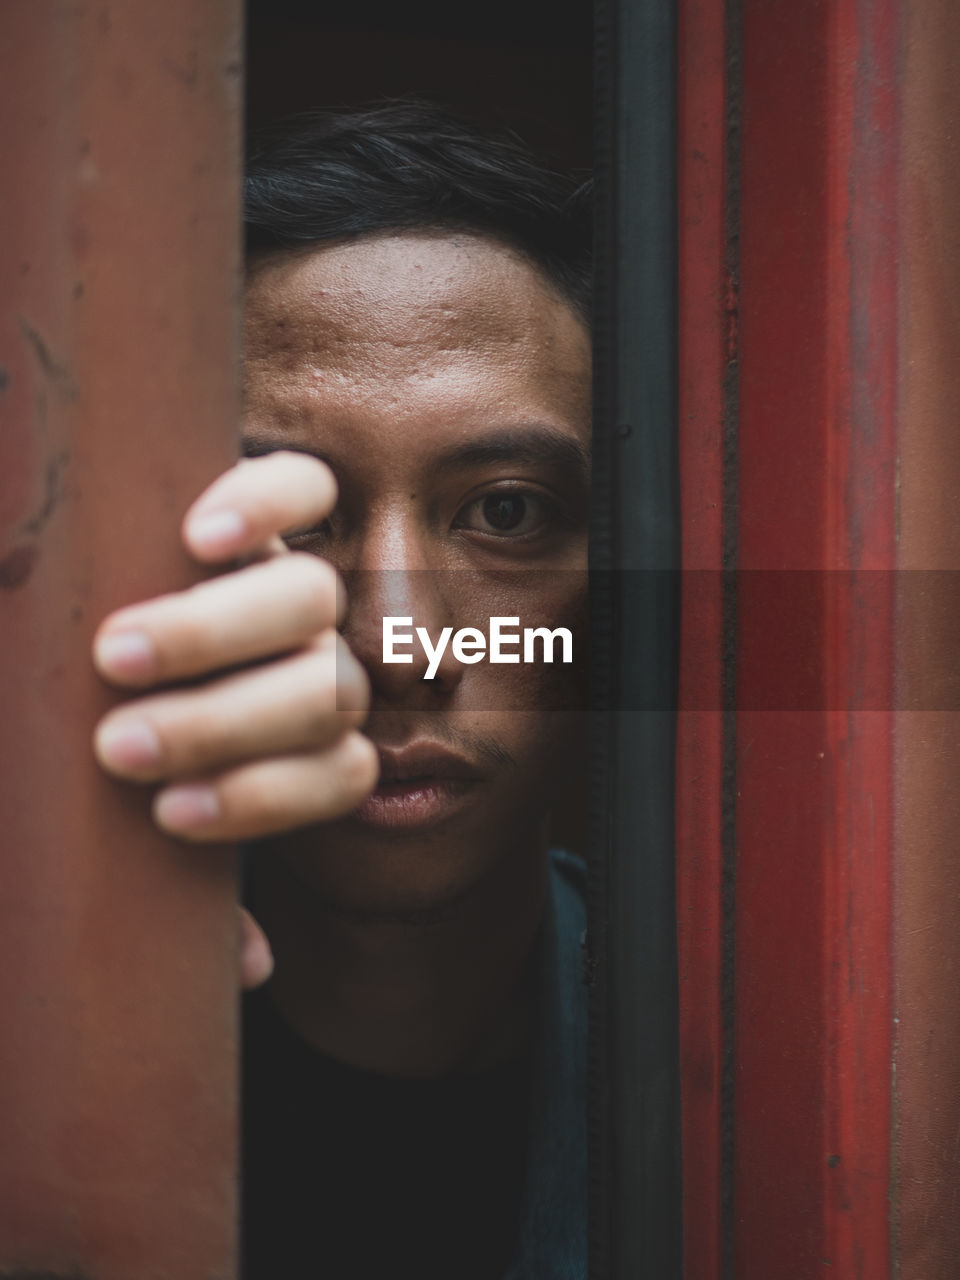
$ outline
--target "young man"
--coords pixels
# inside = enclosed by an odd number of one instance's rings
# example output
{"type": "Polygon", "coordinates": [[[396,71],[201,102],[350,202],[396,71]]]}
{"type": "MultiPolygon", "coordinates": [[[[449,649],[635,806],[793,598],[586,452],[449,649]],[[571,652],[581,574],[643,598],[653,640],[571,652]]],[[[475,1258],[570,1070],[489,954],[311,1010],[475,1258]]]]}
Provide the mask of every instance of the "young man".
{"type": "Polygon", "coordinates": [[[159,785],[154,812],[159,825],[189,840],[253,840],[242,969],[248,987],[271,980],[249,998],[245,1017],[244,1250],[246,1279],[319,1276],[571,1280],[585,1275],[584,1003],[579,960],[583,915],[579,863],[547,851],[546,816],[565,779],[577,733],[575,663],[547,662],[544,643],[505,645],[506,662],[476,661],[477,647],[437,644],[446,629],[488,631],[495,616],[584,639],[590,427],[589,220],[574,184],[541,168],[514,142],[491,140],[427,107],[403,105],[304,120],[255,157],[248,180],[244,448],[248,458],[204,493],[185,518],[184,542],[197,559],[232,570],[188,592],[130,607],[106,620],[97,636],[95,659],[106,678],[142,692],[103,721],[95,744],[103,765],[119,776],[159,785]],[[401,639],[386,662],[385,618],[401,639]],[[190,676],[190,688],[161,687],[190,676]]]}

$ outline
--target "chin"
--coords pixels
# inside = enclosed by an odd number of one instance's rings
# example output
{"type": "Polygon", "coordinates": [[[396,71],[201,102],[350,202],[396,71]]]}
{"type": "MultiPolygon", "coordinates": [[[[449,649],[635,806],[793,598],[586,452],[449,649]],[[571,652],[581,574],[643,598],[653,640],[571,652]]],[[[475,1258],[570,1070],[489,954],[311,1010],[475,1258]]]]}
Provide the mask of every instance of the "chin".
{"type": "Polygon", "coordinates": [[[373,822],[366,815],[300,831],[271,843],[270,856],[280,856],[303,884],[318,895],[329,909],[363,915],[417,915],[441,911],[497,875],[503,861],[523,857],[527,850],[540,857],[544,849],[543,822],[527,813],[523,825],[485,814],[482,825],[465,821],[455,811],[446,818],[432,818],[428,825],[404,821],[404,815],[375,813],[373,822]],[[512,831],[512,839],[504,840],[504,830],[512,831]]]}

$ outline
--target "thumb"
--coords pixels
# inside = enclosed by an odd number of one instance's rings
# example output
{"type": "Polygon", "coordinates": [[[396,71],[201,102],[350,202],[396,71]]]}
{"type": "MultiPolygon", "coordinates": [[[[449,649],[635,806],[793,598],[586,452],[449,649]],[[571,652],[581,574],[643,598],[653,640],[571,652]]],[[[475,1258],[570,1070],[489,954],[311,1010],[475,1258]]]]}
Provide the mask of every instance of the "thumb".
{"type": "Polygon", "coordinates": [[[273,955],[267,937],[259,925],[245,908],[240,907],[240,945],[239,968],[240,986],[245,990],[256,988],[266,982],[273,972],[274,962],[273,955]]]}

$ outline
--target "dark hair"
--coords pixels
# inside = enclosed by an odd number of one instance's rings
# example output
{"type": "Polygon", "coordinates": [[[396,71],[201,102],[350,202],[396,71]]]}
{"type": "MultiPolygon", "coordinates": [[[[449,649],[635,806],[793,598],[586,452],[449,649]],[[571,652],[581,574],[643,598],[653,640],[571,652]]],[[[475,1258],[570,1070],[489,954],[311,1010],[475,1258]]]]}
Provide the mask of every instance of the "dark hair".
{"type": "Polygon", "coordinates": [[[590,311],[591,277],[590,185],[542,164],[514,135],[490,136],[429,103],[402,101],[343,111],[314,111],[276,125],[252,150],[245,187],[245,233],[248,258],[273,250],[419,228],[458,230],[486,235],[510,245],[534,262],[585,317],[590,311]]]}

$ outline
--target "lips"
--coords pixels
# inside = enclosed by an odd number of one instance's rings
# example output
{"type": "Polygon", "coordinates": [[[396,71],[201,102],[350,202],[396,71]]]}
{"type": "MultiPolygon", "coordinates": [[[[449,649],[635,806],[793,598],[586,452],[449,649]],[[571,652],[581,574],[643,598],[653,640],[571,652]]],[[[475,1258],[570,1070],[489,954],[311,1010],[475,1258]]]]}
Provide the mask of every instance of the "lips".
{"type": "Polygon", "coordinates": [[[482,771],[468,759],[438,744],[420,741],[401,748],[380,747],[381,775],[377,788],[354,813],[354,817],[366,825],[383,829],[406,830],[423,830],[436,825],[453,815],[476,788],[482,777],[482,771]]]}

